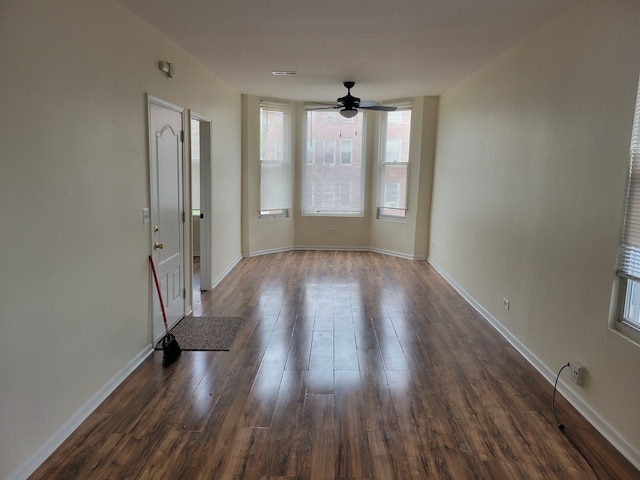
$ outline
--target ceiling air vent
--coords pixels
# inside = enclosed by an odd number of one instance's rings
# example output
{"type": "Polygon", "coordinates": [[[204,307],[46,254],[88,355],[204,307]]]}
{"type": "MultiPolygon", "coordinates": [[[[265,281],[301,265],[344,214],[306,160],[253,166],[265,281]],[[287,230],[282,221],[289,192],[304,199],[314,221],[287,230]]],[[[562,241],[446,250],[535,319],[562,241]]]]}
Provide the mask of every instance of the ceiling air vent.
{"type": "Polygon", "coordinates": [[[297,76],[299,72],[295,71],[272,71],[272,75],[277,76],[297,76]]]}

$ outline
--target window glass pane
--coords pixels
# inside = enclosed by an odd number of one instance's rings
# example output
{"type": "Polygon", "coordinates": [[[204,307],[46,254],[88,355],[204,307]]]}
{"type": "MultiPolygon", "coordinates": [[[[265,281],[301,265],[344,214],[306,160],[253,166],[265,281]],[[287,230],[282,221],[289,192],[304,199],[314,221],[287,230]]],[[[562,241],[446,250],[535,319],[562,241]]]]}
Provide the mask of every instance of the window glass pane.
{"type": "Polygon", "coordinates": [[[307,140],[307,144],[306,159],[307,163],[314,163],[315,159],[314,143],[314,139],[309,139],[307,140]]]}
{"type": "Polygon", "coordinates": [[[409,158],[410,129],[411,127],[411,110],[399,110],[397,111],[388,113],[386,129],[385,135],[387,148],[387,156],[384,161],[391,162],[408,162],[409,158]]]}
{"type": "Polygon", "coordinates": [[[388,112],[383,119],[381,126],[380,176],[378,200],[379,206],[379,215],[401,217],[405,216],[407,194],[407,183],[411,121],[411,109],[403,109],[392,112],[388,112]]]}
{"type": "Polygon", "coordinates": [[[303,179],[302,212],[306,215],[362,216],[364,211],[364,168],[362,164],[363,138],[363,117],[361,113],[349,121],[340,116],[338,112],[327,112],[307,111],[306,116],[306,159],[304,163],[303,179]]]}
{"type": "Polygon", "coordinates": [[[351,185],[348,183],[344,183],[339,185],[340,200],[340,207],[348,207],[351,203],[351,185]]]}
{"type": "Polygon", "coordinates": [[[335,149],[336,139],[323,139],[323,156],[324,154],[323,160],[325,164],[331,164],[335,163],[335,149]]]}
{"type": "Polygon", "coordinates": [[[624,312],[623,316],[625,321],[636,328],[640,328],[640,283],[633,280],[627,280],[627,285],[625,299],[624,312]]]}
{"type": "Polygon", "coordinates": [[[401,140],[387,140],[386,147],[386,155],[385,162],[401,162],[400,152],[401,154],[401,140]]]}
{"type": "Polygon", "coordinates": [[[287,148],[288,111],[285,107],[262,104],[260,114],[261,125],[260,148],[261,155],[260,182],[260,210],[262,214],[276,210],[290,209],[290,166],[287,148]]]}
{"type": "Polygon", "coordinates": [[[387,118],[389,124],[402,124],[404,121],[404,112],[407,110],[397,110],[393,112],[389,112],[387,118]]]}
{"type": "Polygon", "coordinates": [[[352,151],[353,139],[341,139],[341,164],[350,164],[352,161],[352,151]]]}
{"type": "Polygon", "coordinates": [[[385,165],[383,170],[384,174],[383,185],[383,207],[399,208],[406,209],[406,196],[407,174],[407,164],[400,164],[396,165],[385,165]]]}
{"type": "Polygon", "coordinates": [[[385,195],[384,204],[389,207],[399,208],[399,200],[398,202],[399,197],[400,187],[399,183],[386,182],[385,185],[385,195]]]}

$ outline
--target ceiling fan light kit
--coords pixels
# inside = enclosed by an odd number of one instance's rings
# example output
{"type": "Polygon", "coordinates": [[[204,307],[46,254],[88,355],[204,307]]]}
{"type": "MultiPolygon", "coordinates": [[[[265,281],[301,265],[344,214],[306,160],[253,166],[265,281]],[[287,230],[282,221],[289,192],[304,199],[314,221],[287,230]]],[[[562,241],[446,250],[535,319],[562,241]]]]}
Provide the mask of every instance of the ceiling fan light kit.
{"type": "Polygon", "coordinates": [[[340,110],[340,115],[344,117],[345,118],[352,118],[356,116],[358,112],[358,110],[354,108],[350,109],[349,109],[343,108],[345,109],[340,110]]]}
{"type": "Polygon", "coordinates": [[[346,81],[342,83],[346,89],[347,87],[347,94],[343,97],[338,98],[336,105],[315,108],[311,108],[311,110],[320,109],[340,109],[340,115],[346,118],[354,118],[358,113],[358,109],[384,111],[396,111],[398,107],[386,106],[381,105],[377,102],[371,101],[363,101],[359,98],[351,95],[350,90],[355,86],[355,82],[351,81],[346,81]]]}

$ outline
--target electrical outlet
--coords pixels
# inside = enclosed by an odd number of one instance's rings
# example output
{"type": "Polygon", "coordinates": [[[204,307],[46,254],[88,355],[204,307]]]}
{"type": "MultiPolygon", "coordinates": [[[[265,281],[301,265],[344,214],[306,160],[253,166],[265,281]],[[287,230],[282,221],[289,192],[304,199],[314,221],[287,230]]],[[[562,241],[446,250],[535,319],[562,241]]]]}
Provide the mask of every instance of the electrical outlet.
{"type": "Polygon", "coordinates": [[[511,309],[510,308],[510,300],[506,299],[508,298],[503,298],[503,307],[507,310],[511,309]]]}
{"type": "Polygon", "coordinates": [[[327,228],[327,234],[335,234],[335,228],[331,227],[327,228]]]}
{"type": "Polygon", "coordinates": [[[580,386],[584,385],[585,367],[578,362],[573,361],[575,362],[571,362],[571,380],[576,384],[580,386]]]}

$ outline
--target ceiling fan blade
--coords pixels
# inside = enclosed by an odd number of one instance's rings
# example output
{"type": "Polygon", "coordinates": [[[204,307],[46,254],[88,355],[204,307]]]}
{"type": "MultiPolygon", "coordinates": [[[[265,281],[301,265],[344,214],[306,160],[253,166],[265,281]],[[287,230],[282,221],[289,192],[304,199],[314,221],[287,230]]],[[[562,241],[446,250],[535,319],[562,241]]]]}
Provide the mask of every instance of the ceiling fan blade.
{"type": "Polygon", "coordinates": [[[363,107],[362,102],[358,108],[369,110],[384,111],[390,112],[398,110],[397,109],[397,107],[379,105],[369,106],[364,106],[363,107]]]}
{"type": "Polygon", "coordinates": [[[305,106],[305,110],[319,110],[336,109],[341,108],[344,106],[337,104],[319,104],[315,105],[311,104],[312,105],[307,105],[305,106]]]}
{"type": "Polygon", "coordinates": [[[360,107],[365,108],[371,107],[374,106],[379,106],[380,104],[379,102],[373,101],[361,101],[359,104],[360,107]]]}

